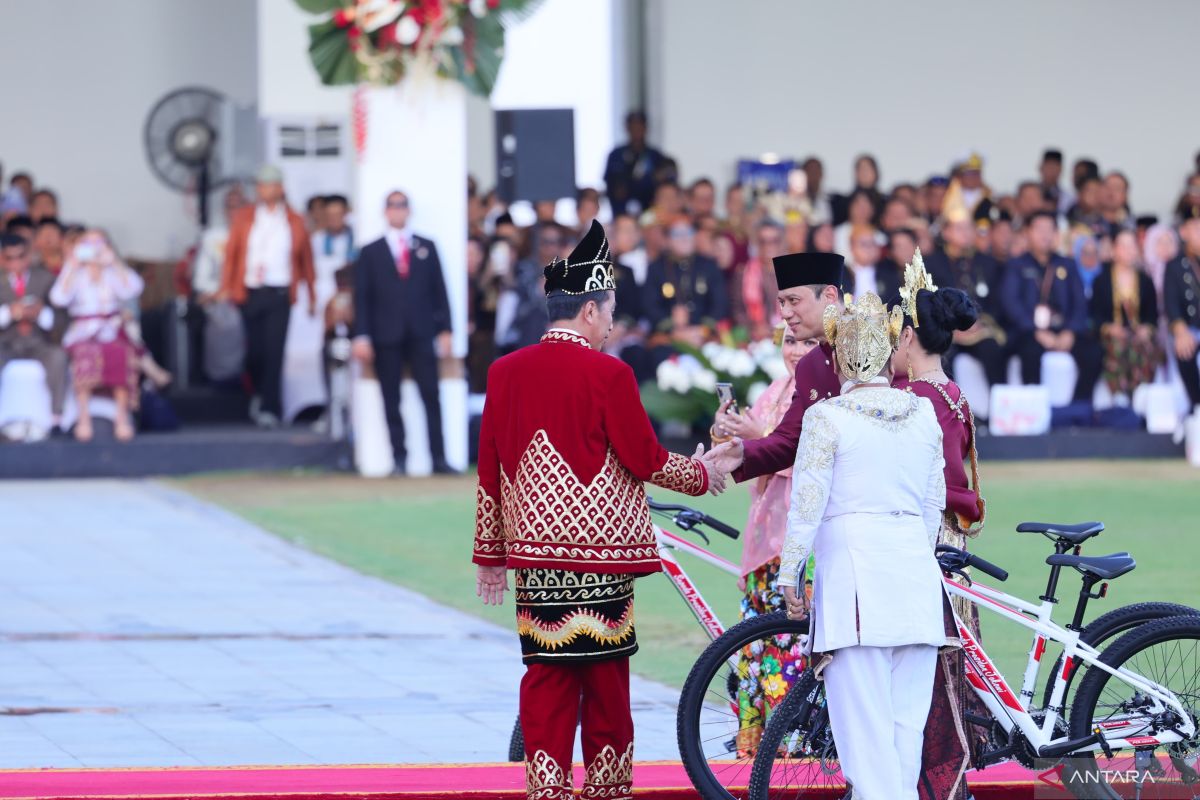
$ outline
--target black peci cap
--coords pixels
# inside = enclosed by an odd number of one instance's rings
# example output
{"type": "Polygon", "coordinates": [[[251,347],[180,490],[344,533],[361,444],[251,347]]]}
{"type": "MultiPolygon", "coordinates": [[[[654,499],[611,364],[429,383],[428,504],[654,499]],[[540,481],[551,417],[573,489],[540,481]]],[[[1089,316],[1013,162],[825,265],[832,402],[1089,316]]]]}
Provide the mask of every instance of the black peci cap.
{"type": "Polygon", "coordinates": [[[841,287],[843,278],[844,259],[841,255],[833,253],[795,253],[778,256],[772,260],[777,283],[780,290],[806,285],[832,285],[841,287]]]}

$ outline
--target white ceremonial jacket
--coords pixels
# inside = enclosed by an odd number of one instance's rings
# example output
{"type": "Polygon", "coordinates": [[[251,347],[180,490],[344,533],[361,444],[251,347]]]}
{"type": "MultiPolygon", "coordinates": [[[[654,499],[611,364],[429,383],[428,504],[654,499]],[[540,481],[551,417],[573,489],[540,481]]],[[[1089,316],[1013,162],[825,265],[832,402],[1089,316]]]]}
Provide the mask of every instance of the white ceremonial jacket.
{"type": "Polygon", "coordinates": [[[815,555],[811,649],[820,653],[856,645],[887,647],[914,644],[946,645],[942,580],[934,555],[946,494],[941,430],[930,402],[911,393],[889,388],[866,388],[820,402],[806,411],[793,474],[793,490],[778,585],[796,585],[809,556],[815,555]]]}

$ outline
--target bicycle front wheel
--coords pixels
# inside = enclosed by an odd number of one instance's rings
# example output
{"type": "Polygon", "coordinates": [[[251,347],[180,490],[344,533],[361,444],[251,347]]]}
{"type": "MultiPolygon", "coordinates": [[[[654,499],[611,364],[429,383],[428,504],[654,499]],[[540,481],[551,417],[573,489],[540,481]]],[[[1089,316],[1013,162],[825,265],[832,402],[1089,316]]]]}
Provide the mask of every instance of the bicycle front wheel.
{"type": "Polygon", "coordinates": [[[1181,711],[1145,693],[1122,677],[1099,669],[1088,669],[1079,684],[1071,716],[1070,738],[1085,737],[1098,728],[1110,739],[1133,739],[1138,746],[1113,752],[1111,758],[1099,752],[1064,758],[1061,780],[1076,798],[1108,800],[1137,797],[1200,798],[1200,617],[1182,616],[1148,622],[1124,635],[1101,654],[1100,661],[1113,668],[1123,668],[1173,693],[1183,707],[1181,711]],[[1184,741],[1160,745],[1161,737],[1191,728],[1184,741]]]}
{"type": "Polygon", "coordinates": [[[808,622],[788,620],[784,611],[752,617],[729,629],[706,648],[691,670],[682,690],[677,713],[677,734],[682,762],[695,788],[704,800],[723,800],[744,794],[765,722],[783,699],[789,686],[799,679],[805,670],[801,636],[808,632],[808,622]]]}
{"type": "Polygon", "coordinates": [[[809,668],[793,687],[767,724],[751,771],[748,798],[754,800],[843,797],[847,788],[841,773],[826,704],[824,686],[809,668]]]}

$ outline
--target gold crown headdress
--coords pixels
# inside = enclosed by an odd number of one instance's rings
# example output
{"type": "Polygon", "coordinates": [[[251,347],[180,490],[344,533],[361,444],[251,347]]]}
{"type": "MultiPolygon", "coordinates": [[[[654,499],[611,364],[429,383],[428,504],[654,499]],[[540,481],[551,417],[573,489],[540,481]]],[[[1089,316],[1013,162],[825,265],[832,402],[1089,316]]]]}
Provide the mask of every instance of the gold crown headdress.
{"type": "Polygon", "coordinates": [[[903,286],[900,290],[902,312],[912,320],[914,329],[920,326],[917,311],[917,296],[919,291],[923,289],[932,292],[936,292],[938,288],[933,282],[925,268],[922,255],[918,246],[915,251],[912,261],[905,266],[905,281],[903,286]]]}
{"type": "Polygon", "coordinates": [[[840,373],[848,380],[861,383],[876,377],[884,370],[897,346],[903,323],[903,313],[897,306],[889,313],[880,298],[876,294],[868,292],[856,301],[847,305],[843,311],[835,305],[826,306],[823,321],[826,338],[832,344],[840,373]]]}

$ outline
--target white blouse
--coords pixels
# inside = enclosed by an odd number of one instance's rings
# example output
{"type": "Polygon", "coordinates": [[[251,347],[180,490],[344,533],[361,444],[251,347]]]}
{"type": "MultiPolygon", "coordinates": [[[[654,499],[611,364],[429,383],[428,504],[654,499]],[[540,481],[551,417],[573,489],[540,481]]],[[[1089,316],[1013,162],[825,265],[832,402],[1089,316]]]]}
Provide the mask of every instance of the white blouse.
{"type": "Polygon", "coordinates": [[[104,343],[114,341],[123,323],[120,313],[126,303],[140,296],[144,287],[143,279],[125,264],[116,264],[103,268],[94,281],[85,267],[69,263],[60,274],[48,296],[52,304],[66,309],[72,321],[64,336],[63,345],[67,347],[90,338],[104,343]]]}
{"type": "Polygon", "coordinates": [[[822,652],[853,645],[896,646],[907,644],[945,644],[941,575],[933,555],[946,497],[941,429],[929,400],[892,388],[867,388],[818,403],[806,411],[794,469],[791,504],[778,584],[796,586],[810,554],[816,557],[813,603],[813,649],[822,652]]]}

